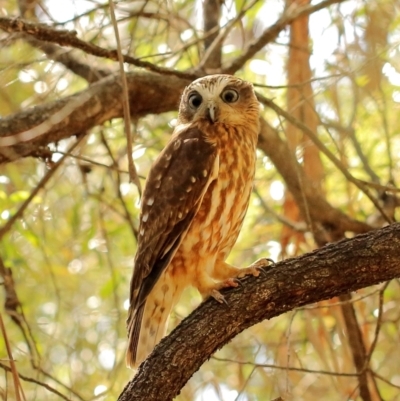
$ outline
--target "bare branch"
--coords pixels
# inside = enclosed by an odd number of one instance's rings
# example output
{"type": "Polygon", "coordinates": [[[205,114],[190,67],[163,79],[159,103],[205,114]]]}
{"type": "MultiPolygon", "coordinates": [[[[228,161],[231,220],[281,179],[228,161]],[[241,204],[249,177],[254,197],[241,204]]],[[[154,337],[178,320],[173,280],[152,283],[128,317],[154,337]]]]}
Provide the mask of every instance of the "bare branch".
{"type": "Polygon", "coordinates": [[[133,182],[137,186],[140,196],[142,192],[140,181],[138,177],[136,168],[134,162],[133,163],[132,150],[133,146],[132,139],[129,98],[128,88],[126,76],[124,69],[124,65],[118,26],[116,18],[113,0],[109,0],[109,5],[112,23],[117,44],[117,51],[122,87],[122,98],[124,117],[124,128],[127,140],[127,152],[129,175],[130,182],[133,182]]]}
{"type": "MultiPolygon", "coordinates": [[[[221,12],[222,2],[221,0],[203,0],[203,9],[204,31],[206,34],[212,32],[204,41],[204,50],[207,51],[218,37],[219,35],[219,28],[221,12]]],[[[218,45],[212,48],[212,52],[208,54],[207,60],[203,66],[206,70],[208,68],[215,69],[219,69],[221,66],[221,60],[222,54],[221,47],[222,43],[219,42],[218,45]]]]}
{"type": "MultiPolygon", "coordinates": [[[[70,398],[61,393],[56,389],[45,383],[33,378],[25,376],[25,375],[19,373],[18,375],[21,380],[28,382],[34,383],[57,395],[59,397],[67,401],[70,401],[70,398]]],[[[6,371],[11,372],[11,368],[4,364],[4,363],[0,362],[0,368],[1,368],[6,371]]]]}
{"type": "MultiPolygon", "coordinates": [[[[47,42],[56,43],[62,46],[71,47],[82,50],[86,53],[99,57],[107,58],[118,62],[118,55],[117,50],[108,50],[96,45],[89,43],[77,38],[77,33],[73,31],[54,29],[44,24],[32,23],[19,18],[0,17],[0,28],[7,32],[13,33],[14,32],[27,34],[36,39],[47,42]]],[[[131,56],[123,55],[124,62],[149,70],[166,75],[178,76],[185,79],[196,79],[198,76],[192,73],[187,73],[158,66],[146,61],[140,60],[131,56]]]]}
{"type": "MultiPolygon", "coordinates": [[[[49,155],[44,147],[51,143],[80,134],[111,119],[124,116],[120,97],[121,85],[119,75],[112,75],[93,84],[87,89],[78,93],[47,104],[37,106],[7,117],[0,120],[0,164],[18,159],[18,157],[49,155]],[[63,110],[62,115],[55,118],[63,110]],[[27,136],[28,140],[22,140],[27,136]]],[[[180,94],[189,81],[170,76],[167,80],[161,75],[143,71],[127,72],[127,81],[129,92],[131,114],[135,119],[148,114],[156,114],[177,109],[180,94]]]]}
{"type": "Polygon", "coordinates": [[[230,306],[225,308],[211,299],[203,303],[168,336],[162,340],[149,357],[140,367],[135,377],[125,388],[120,396],[119,401],[137,400],[158,401],[167,401],[176,396],[187,381],[212,354],[245,329],[265,319],[270,319],[300,306],[327,299],[396,278],[400,276],[400,224],[396,223],[382,229],[325,246],[313,252],[266,267],[265,274],[258,278],[250,277],[244,281],[243,286],[223,293],[230,306]]]}
{"type": "Polygon", "coordinates": [[[353,359],[354,365],[359,375],[358,379],[359,383],[360,395],[363,401],[372,401],[368,383],[367,371],[365,369],[365,365],[368,360],[366,356],[366,350],[361,331],[353,304],[350,303],[352,298],[351,294],[343,294],[338,298],[342,302],[341,309],[347,333],[348,340],[353,359]]]}
{"type": "Polygon", "coordinates": [[[91,83],[95,82],[104,77],[109,75],[113,72],[105,68],[96,68],[84,62],[71,51],[67,50],[47,42],[40,41],[30,37],[26,37],[27,41],[33,46],[42,51],[48,56],[48,58],[65,66],[70,71],[84,79],[88,82],[91,83]]]}

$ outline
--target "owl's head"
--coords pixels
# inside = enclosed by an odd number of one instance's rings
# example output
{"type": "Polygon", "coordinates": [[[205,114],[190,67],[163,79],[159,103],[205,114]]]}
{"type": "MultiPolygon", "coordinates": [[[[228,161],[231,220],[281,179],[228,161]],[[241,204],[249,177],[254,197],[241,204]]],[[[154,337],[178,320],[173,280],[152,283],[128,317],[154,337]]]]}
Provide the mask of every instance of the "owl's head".
{"type": "Polygon", "coordinates": [[[185,124],[202,120],[207,120],[211,123],[222,123],[228,125],[241,125],[248,126],[252,124],[258,124],[259,117],[260,105],[256,97],[252,84],[230,75],[225,75],[220,74],[206,76],[196,80],[186,87],[182,95],[179,111],[179,115],[178,120],[180,124],[185,124]]]}

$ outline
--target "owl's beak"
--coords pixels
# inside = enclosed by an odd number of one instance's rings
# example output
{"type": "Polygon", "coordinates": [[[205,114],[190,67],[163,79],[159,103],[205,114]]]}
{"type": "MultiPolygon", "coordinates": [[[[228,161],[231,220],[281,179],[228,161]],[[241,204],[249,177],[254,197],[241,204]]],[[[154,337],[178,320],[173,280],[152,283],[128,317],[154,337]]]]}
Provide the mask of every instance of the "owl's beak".
{"type": "Polygon", "coordinates": [[[207,116],[212,123],[214,123],[216,120],[216,105],[212,102],[208,104],[207,109],[207,116]]]}

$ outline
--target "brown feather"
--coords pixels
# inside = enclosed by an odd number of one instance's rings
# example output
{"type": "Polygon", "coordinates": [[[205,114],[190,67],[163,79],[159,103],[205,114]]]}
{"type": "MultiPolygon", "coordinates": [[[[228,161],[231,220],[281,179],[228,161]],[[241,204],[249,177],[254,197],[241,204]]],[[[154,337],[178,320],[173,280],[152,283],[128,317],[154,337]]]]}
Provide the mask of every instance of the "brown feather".
{"type": "Polygon", "coordinates": [[[182,236],[188,229],[201,203],[202,198],[211,180],[211,174],[206,177],[201,173],[205,170],[211,172],[217,157],[216,147],[205,140],[203,133],[195,128],[189,128],[174,136],[155,162],[148,177],[143,195],[139,228],[139,242],[134,264],[134,271],[131,283],[130,308],[127,322],[129,335],[129,349],[135,354],[143,311],[143,306],[146,298],[162,273],[169,263],[181,241],[182,236]],[[147,215],[146,221],[142,218],[147,215]]]}
{"type": "MultiPolygon", "coordinates": [[[[252,85],[238,78],[226,75],[215,75],[196,80],[186,88],[182,96],[179,112],[178,125],[169,143],[156,160],[149,174],[144,192],[140,217],[138,246],[131,284],[130,305],[128,320],[129,343],[127,353],[127,365],[133,367],[144,359],[164,334],[168,315],[185,287],[190,285],[196,287],[204,297],[212,295],[219,301],[224,298],[218,291],[229,284],[240,273],[238,268],[224,262],[237,238],[248,206],[255,171],[256,147],[259,125],[259,104],[253,90],[252,85]]],[[[253,275],[254,269],[249,269],[249,273],[253,275]]]]}

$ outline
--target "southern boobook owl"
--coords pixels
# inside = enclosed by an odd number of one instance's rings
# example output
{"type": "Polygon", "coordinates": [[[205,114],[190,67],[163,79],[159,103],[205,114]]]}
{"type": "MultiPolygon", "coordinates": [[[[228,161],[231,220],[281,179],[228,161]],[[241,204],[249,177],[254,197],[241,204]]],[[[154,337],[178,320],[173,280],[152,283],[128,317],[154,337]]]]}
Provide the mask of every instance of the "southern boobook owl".
{"type": "Polygon", "coordinates": [[[196,287],[204,298],[211,296],[221,303],[224,299],[219,290],[225,287],[238,286],[235,278],[249,274],[258,275],[260,270],[254,265],[241,270],[224,262],[237,239],[247,209],[255,172],[256,147],[259,130],[259,104],[251,84],[233,76],[225,75],[212,75],[195,80],[184,90],[181,100],[177,125],[168,144],[155,161],[147,179],[141,204],[138,244],[130,290],[130,305],[127,322],[129,342],[126,356],[127,366],[135,367],[144,360],[164,335],[169,314],[186,286],[196,287]]]}

